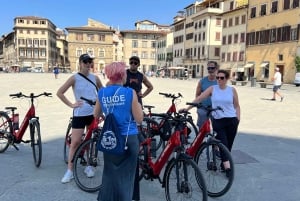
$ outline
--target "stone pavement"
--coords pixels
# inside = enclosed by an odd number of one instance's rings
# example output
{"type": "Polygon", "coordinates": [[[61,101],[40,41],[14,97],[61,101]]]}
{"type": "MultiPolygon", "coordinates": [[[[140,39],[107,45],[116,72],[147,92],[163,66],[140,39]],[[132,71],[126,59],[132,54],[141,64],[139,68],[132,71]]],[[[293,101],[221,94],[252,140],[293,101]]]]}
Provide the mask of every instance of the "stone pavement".
{"type": "MultiPolygon", "coordinates": [[[[267,100],[272,97],[272,91],[269,85],[267,89],[247,86],[235,86],[238,91],[242,114],[238,133],[234,145],[233,155],[235,163],[235,179],[232,187],[228,193],[219,198],[209,198],[209,201],[215,200],[220,201],[300,201],[300,173],[299,168],[300,132],[300,89],[292,85],[283,85],[281,92],[285,95],[284,102],[267,100]]],[[[33,163],[32,151],[28,145],[19,144],[20,152],[11,147],[4,153],[0,154],[0,201],[79,201],[96,200],[97,194],[83,192],[76,185],[74,181],[68,184],[61,184],[60,181],[66,169],[66,165],[63,160],[63,142],[67,124],[72,111],[59,101],[55,94],[58,87],[72,74],[59,74],[59,79],[54,79],[54,75],[46,73],[42,74],[36,73],[6,74],[0,73],[0,111],[6,106],[17,106],[22,119],[29,103],[24,99],[12,99],[7,95],[19,92],[28,93],[33,92],[37,93],[46,91],[54,94],[52,98],[42,97],[38,99],[37,114],[40,118],[43,147],[43,157],[41,167],[36,169],[33,163]]],[[[170,104],[170,100],[159,96],[157,92],[174,93],[182,93],[184,97],[178,105],[178,109],[185,107],[185,102],[193,100],[197,80],[182,80],[155,78],[149,78],[154,86],[154,91],[144,99],[145,104],[156,105],[155,111],[164,112],[170,104]]],[[[150,201],[165,200],[164,191],[158,181],[143,181],[141,183],[141,201],[150,201]]],[[[67,94],[72,97],[71,89],[67,94]]],[[[192,110],[194,117],[196,112],[192,110]]],[[[26,135],[29,138],[28,131],[26,135]]]]}

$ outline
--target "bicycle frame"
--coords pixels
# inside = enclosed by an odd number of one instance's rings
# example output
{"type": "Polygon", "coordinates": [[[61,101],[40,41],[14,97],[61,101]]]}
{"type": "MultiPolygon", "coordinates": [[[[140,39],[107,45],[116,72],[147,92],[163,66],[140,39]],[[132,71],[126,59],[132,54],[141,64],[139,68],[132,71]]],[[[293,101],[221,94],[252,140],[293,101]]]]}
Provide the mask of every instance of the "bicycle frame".
{"type": "MultiPolygon", "coordinates": [[[[20,127],[17,131],[13,129],[13,134],[16,138],[16,141],[21,141],[29,124],[31,120],[35,118],[37,119],[39,118],[35,116],[35,107],[33,103],[34,102],[32,102],[30,107],[27,112],[22,122],[20,127]]],[[[12,116],[14,115],[13,113],[12,116]]]]}
{"type": "Polygon", "coordinates": [[[182,134],[185,135],[187,134],[187,129],[185,126],[183,132],[179,130],[176,129],[174,133],[171,136],[166,146],[163,150],[163,152],[159,155],[158,159],[154,162],[152,160],[150,155],[151,139],[152,138],[148,138],[143,142],[141,144],[142,147],[147,146],[148,148],[148,154],[147,162],[152,170],[154,176],[158,176],[160,173],[165,164],[167,163],[169,158],[176,148],[176,147],[181,146],[181,140],[180,138],[182,134]]]}
{"type": "Polygon", "coordinates": [[[196,136],[190,146],[186,149],[186,153],[191,156],[194,157],[196,153],[200,147],[204,139],[208,133],[211,134],[212,132],[212,127],[210,119],[208,118],[206,122],[204,123],[196,136]]]}

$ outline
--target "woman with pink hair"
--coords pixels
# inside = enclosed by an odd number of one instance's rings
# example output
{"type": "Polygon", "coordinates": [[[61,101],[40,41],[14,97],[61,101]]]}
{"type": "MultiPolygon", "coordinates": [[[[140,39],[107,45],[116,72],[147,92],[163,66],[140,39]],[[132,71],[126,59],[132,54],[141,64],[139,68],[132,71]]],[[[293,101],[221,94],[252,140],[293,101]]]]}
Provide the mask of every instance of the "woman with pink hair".
{"type": "Polygon", "coordinates": [[[100,89],[98,92],[98,97],[94,112],[94,117],[104,116],[109,113],[113,113],[115,117],[121,134],[126,136],[128,133],[127,146],[128,148],[125,154],[121,155],[116,155],[104,153],[104,167],[102,179],[102,186],[97,197],[99,201],[106,201],[110,200],[117,201],[131,201],[133,192],[135,172],[136,168],[139,148],[138,132],[137,125],[141,123],[143,119],[143,114],[142,107],[138,100],[136,93],[133,89],[127,87],[123,87],[123,85],[126,80],[126,76],[125,63],[121,62],[113,62],[105,67],[105,73],[109,81],[109,85],[100,89]]]}

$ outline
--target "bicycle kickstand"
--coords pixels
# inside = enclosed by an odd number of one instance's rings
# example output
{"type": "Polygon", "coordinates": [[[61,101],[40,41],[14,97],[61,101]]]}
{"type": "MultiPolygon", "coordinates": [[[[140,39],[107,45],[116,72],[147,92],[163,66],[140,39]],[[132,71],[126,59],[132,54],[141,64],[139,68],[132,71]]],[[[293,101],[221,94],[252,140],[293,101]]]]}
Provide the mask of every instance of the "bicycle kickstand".
{"type": "Polygon", "coordinates": [[[13,147],[18,151],[19,151],[19,148],[14,144],[12,144],[13,147]]]}

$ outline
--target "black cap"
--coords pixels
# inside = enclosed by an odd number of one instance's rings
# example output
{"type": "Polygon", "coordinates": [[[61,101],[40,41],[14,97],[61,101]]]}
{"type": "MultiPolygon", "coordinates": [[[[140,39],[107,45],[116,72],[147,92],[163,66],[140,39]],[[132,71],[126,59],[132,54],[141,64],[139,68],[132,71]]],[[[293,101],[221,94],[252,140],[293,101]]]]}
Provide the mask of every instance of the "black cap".
{"type": "Polygon", "coordinates": [[[79,61],[83,61],[92,60],[95,58],[90,55],[86,53],[84,54],[83,54],[79,57],[79,61]]]}
{"type": "Polygon", "coordinates": [[[138,62],[139,64],[140,62],[140,60],[138,56],[132,56],[132,58],[131,56],[129,60],[134,60],[138,62]]]}

